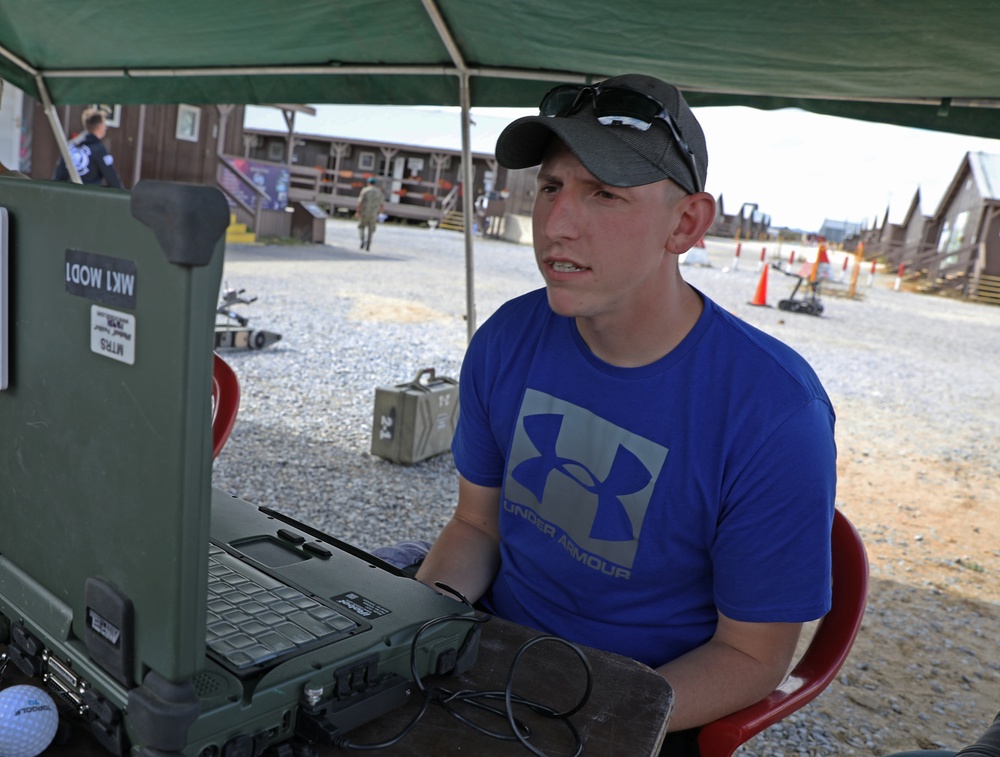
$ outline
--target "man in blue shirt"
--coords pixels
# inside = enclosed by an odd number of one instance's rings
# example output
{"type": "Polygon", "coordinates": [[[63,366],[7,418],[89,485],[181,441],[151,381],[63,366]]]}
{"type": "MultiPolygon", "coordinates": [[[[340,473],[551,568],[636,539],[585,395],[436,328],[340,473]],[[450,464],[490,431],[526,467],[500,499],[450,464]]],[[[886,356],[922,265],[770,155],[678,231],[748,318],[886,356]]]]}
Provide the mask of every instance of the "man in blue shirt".
{"type": "Polygon", "coordinates": [[[537,115],[512,122],[498,139],[496,159],[509,169],[540,165],[533,217],[534,248],[545,287],[504,304],[474,335],[462,367],[460,420],[452,448],[460,478],[457,508],[416,574],[419,581],[444,582],[499,616],[593,647],[628,655],[657,669],[672,685],[676,699],[669,729],[685,733],[670,754],[698,753],[678,745],[693,742],[694,728],[760,700],[784,678],[803,623],[826,614],[830,601],[830,532],[836,479],[833,408],[813,370],[792,349],[732,316],[682,279],[678,258],[700,240],[715,219],[715,199],[703,191],[708,159],[703,131],[680,93],[671,84],[633,73],[590,86],[564,85],[548,92],[537,115]]]}

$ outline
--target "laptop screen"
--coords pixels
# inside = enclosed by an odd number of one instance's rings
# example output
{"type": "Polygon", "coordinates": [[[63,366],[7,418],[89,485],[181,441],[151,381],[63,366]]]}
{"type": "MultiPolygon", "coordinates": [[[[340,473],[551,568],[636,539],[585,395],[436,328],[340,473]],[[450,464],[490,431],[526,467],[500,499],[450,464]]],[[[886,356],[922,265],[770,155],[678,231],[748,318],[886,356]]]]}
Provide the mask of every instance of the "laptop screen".
{"type": "Polygon", "coordinates": [[[112,651],[111,673],[128,685],[152,669],[172,682],[186,679],[204,664],[205,593],[211,493],[211,386],[214,312],[220,285],[228,207],[219,191],[201,186],[141,182],[130,192],[53,182],[0,178],[0,205],[7,215],[8,297],[0,298],[7,326],[7,387],[0,391],[0,591],[5,613],[28,618],[55,642],[89,644],[100,636],[112,651]]]}

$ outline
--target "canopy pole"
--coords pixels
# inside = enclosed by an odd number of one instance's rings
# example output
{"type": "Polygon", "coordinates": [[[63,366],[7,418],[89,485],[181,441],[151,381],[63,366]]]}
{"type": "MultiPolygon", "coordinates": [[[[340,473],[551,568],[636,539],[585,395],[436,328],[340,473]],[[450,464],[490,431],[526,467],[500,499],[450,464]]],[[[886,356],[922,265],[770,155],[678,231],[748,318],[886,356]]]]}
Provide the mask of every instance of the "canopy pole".
{"type": "Polygon", "coordinates": [[[146,117],[146,104],[141,104],[139,110],[139,117],[138,132],[136,144],[133,171],[132,188],[141,180],[141,174],[144,146],[144,136],[146,117]]]}
{"type": "Polygon", "coordinates": [[[423,5],[454,65],[459,79],[461,115],[462,162],[462,202],[464,226],[466,275],[466,306],[467,336],[470,341],[476,330],[476,316],[474,290],[473,214],[474,192],[474,169],[472,161],[470,128],[471,116],[470,70],[435,0],[422,0],[423,5]]]}
{"type": "Polygon", "coordinates": [[[35,82],[42,99],[44,111],[48,119],[62,157],[71,181],[78,184],[83,184],[70,154],[65,132],[56,112],[42,77],[39,73],[35,78],[35,82]]]}
{"type": "Polygon", "coordinates": [[[460,86],[461,120],[463,188],[462,198],[464,225],[466,276],[466,302],[467,336],[470,341],[476,330],[476,312],[474,290],[474,228],[473,224],[474,190],[474,169],[471,150],[470,107],[470,77],[466,71],[459,76],[460,86]]]}

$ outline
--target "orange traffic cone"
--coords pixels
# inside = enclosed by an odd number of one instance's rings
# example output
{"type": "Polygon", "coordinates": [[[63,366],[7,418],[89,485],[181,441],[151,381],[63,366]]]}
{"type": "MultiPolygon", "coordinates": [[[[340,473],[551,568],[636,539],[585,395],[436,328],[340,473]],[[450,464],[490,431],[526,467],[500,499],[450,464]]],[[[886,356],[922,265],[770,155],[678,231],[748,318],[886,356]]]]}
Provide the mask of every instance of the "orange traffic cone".
{"type": "Polygon", "coordinates": [[[827,248],[825,243],[821,243],[818,250],[816,258],[813,263],[809,278],[809,282],[812,283],[816,282],[819,277],[819,270],[821,265],[829,265],[829,258],[827,252],[827,248]]]}
{"type": "Polygon", "coordinates": [[[749,304],[755,306],[767,306],[766,297],[768,266],[764,266],[754,297],[749,304]]]}
{"type": "Polygon", "coordinates": [[[818,256],[811,265],[808,280],[811,284],[817,281],[820,261],[818,256]]]}

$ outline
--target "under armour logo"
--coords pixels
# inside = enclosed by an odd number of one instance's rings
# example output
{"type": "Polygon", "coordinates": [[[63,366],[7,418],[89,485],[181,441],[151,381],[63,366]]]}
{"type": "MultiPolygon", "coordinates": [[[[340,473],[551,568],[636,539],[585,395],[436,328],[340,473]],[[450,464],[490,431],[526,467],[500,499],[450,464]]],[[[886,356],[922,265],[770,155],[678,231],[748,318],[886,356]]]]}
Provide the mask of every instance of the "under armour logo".
{"type": "Polygon", "coordinates": [[[652,479],[652,473],[635,454],[619,443],[608,475],[602,480],[582,462],[558,455],[556,448],[564,416],[560,414],[538,414],[523,417],[523,430],[539,455],[517,464],[510,473],[513,479],[526,488],[541,502],[549,475],[557,471],[597,498],[597,509],[590,532],[590,538],[611,541],[630,541],[636,538],[635,529],[627,511],[619,498],[642,491],[652,479]]]}

